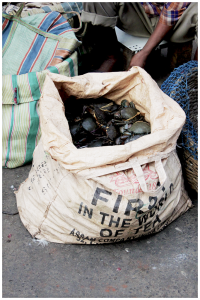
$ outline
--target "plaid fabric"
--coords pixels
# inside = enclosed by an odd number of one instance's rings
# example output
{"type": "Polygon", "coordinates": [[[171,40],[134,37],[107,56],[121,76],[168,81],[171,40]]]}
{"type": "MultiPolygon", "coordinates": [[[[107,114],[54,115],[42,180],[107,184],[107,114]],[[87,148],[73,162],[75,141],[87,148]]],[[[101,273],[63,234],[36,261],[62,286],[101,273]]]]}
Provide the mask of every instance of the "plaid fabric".
{"type": "MultiPolygon", "coordinates": [[[[22,18],[33,15],[41,13],[48,13],[52,11],[56,11],[60,13],[64,18],[68,20],[69,19],[76,15],[77,14],[73,12],[76,12],[80,14],[82,10],[82,2],[61,2],[60,4],[51,2],[51,5],[45,5],[38,2],[31,3],[29,2],[30,3],[26,3],[21,15],[22,18]],[[68,12],[72,12],[73,13],[68,13],[68,12]]],[[[18,6],[11,4],[8,6],[3,6],[3,11],[4,9],[6,13],[11,15],[15,15],[19,8],[18,6]]]]}
{"type": "Polygon", "coordinates": [[[183,13],[187,8],[189,6],[190,2],[167,2],[169,3],[163,2],[141,2],[145,10],[149,17],[160,16],[159,21],[161,23],[166,25],[171,26],[175,25],[183,13]]]}
{"type": "Polygon", "coordinates": [[[32,161],[33,152],[40,139],[41,133],[39,121],[39,108],[38,101],[40,98],[45,78],[48,72],[56,73],[71,77],[78,75],[77,58],[77,52],[74,51],[79,44],[70,26],[62,16],[58,12],[45,13],[21,19],[19,17],[4,15],[3,22],[3,35],[2,39],[3,51],[3,63],[2,67],[3,71],[2,88],[2,167],[13,168],[18,167],[32,161]]]}

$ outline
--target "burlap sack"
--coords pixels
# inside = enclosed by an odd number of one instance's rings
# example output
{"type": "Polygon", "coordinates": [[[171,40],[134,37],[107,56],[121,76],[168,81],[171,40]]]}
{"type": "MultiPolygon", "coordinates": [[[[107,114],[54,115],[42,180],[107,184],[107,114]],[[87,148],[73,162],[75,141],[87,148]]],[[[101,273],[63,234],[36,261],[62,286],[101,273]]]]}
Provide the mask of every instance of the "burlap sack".
{"type": "Polygon", "coordinates": [[[130,71],[111,73],[89,73],[85,75],[71,78],[55,74],[50,74],[46,77],[40,102],[40,117],[42,137],[34,152],[32,169],[27,180],[20,187],[16,194],[18,210],[23,223],[33,237],[59,243],[108,243],[129,240],[160,231],[167,225],[193,205],[184,189],[180,162],[176,154],[176,142],[185,121],[185,114],[178,104],[162,92],[154,80],[142,69],[134,66],[130,71]],[[137,108],[144,114],[145,118],[151,125],[151,134],[144,136],[139,139],[124,145],[77,149],[73,144],[67,120],[64,113],[64,106],[58,90],[64,91],[66,95],[66,101],[71,94],[79,98],[97,98],[103,96],[120,104],[123,99],[134,102],[137,108]]]}

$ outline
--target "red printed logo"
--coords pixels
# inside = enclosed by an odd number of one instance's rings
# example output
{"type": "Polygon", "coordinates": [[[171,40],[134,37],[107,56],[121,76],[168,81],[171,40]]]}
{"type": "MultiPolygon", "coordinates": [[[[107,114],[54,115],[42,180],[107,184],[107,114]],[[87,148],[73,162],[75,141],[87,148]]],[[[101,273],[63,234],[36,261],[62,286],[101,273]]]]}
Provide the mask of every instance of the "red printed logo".
{"type": "MultiPolygon", "coordinates": [[[[117,187],[124,187],[131,186],[134,184],[139,184],[139,183],[133,169],[131,169],[126,172],[126,175],[125,172],[117,172],[111,176],[110,177],[110,183],[114,182],[117,187]]],[[[157,173],[151,170],[150,169],[148,164],[147,164],[143,171],[144,175],[145,181],[150,180],[156,181],[155,180],[159,178],[158,177],[157,173]]]]}

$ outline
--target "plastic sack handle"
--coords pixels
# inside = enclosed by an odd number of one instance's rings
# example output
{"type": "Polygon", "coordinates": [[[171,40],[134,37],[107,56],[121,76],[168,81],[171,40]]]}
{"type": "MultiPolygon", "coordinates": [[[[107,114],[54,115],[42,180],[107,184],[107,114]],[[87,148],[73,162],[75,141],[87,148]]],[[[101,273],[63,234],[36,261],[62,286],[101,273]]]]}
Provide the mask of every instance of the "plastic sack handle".
{"type": "Polygon", "coordinates": [[[147,188],[143,170],[142,170],[141,166],[137,160],[134,160],[134,162],[130,160],[129,161],[135,173],[142,190],[145,193],[155,193],[160,191],[160,190],[163,186],[167,178],[163,165],[160,157],[159,159],[155,160],[155,168],[157,172],[159,179],[160,184],[158,188],[152,191],[149,191],[147,188]]]}
{"type": "MultiPolygon", "coordinates": [[[[71,14],[73,13],[77,15],[78,17],[80,26],[77,28],[73,28],[71,29],[75,32],[79,31],[82,27],[82,23],[81,18],[79,13],[75,11],[71,11],[67,12],[63,12],[67,14],[71,14]]],[[[21,14],[24,8],[26,2],[23,2],[20,6],[19,10],[16,12],[16,17],[17,17],[21,18],[21,14]]],[[[10,2],[6,5],[8,6],[10,3],[10,2]]]]}
{"type": "Polygon", "coordinates": [[[69,12],[65,12],[66,14],[75,13],[78,17],[80,26],[77,28],[73,28],[71,29],[75,32],[79,31],[82,27],[82,23],[81,18],[79,13],[75,11],[71,11],[69,12]]]}
{"type": "Polygon", "coordinates": [[[19,10],[16,12],[16,16],[19,17],[21,17],[21,12],[22,12],[25,5],[25,2],[23,2],[20,6],[19,10]]]}

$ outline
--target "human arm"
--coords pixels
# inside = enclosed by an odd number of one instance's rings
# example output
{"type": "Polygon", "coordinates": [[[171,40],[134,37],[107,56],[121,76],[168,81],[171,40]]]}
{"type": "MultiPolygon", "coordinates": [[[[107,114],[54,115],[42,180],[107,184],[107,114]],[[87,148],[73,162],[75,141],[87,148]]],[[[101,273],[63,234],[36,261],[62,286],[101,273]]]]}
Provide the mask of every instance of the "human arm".
{"type": "MultiPolygon", "coordinates": [[[[169,3],[165,3],[160,15],[159,21],[154,31],[146,44],[143,49],[132,58],[129,68],[133,66],[137,66],[144,67],[146,63],[146,61],[149,55],[160,43],[172,29],[175,25],[184,12],[190,4],[190,2],[167,2],[169,3]]],[[[149,4],[145,6],[145,12],[153,16],[154,14],[158,16],[158,11],[156,11],[160,9],[151,3],[149,3],[149,4]]]]}
{"type": "Polygon", "coordinates": [[[169,26],[158,22],[158,23],[154,31],[150,37],[142,50],[136,54],[135,54],[131,60],[129,67],[130,68],[134,66],[138,66],[144,68],[147,59],[149,55],[159,44],[164,38],[167,34],[174,26],[169,26]]]}

